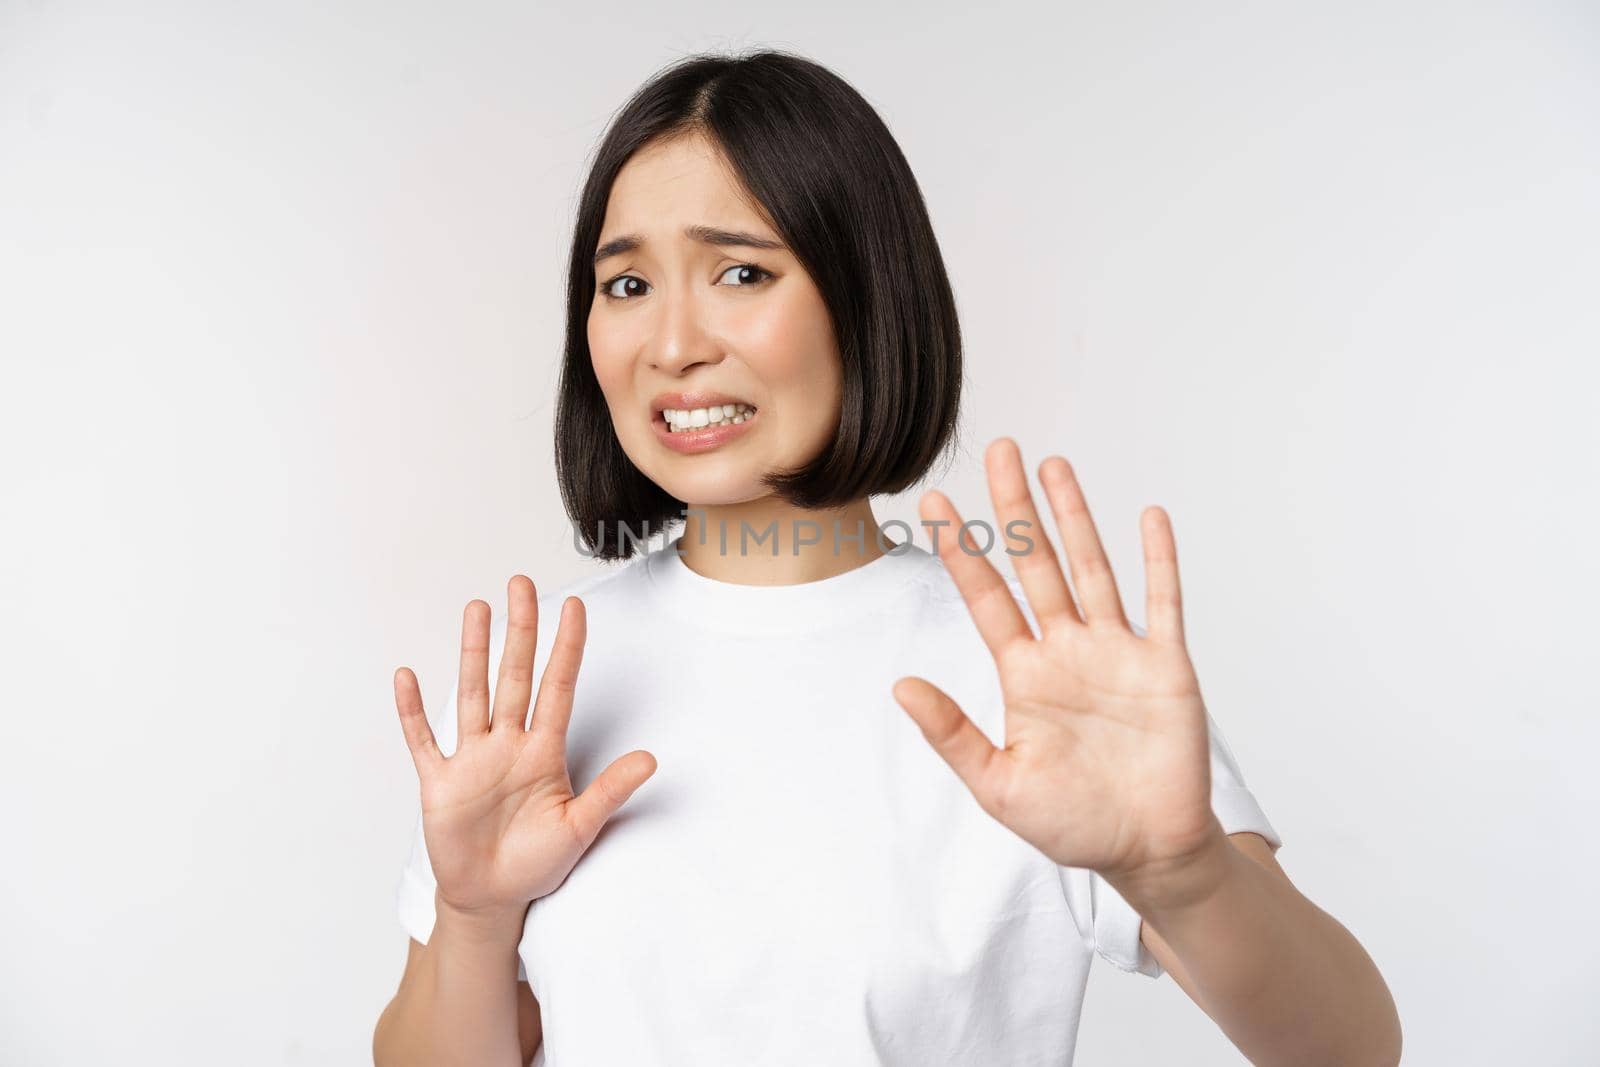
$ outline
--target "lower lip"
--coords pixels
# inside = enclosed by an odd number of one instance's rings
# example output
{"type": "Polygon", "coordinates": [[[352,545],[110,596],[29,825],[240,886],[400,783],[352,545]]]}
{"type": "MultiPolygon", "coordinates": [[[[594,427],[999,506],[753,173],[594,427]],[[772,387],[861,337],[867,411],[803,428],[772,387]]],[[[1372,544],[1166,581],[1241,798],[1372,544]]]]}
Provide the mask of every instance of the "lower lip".
{"type": "Polygon", "coordinates": [[[657,412],[653,420],[654,430],[659,440],[667,447],[684,454],[695,454],[714,449],[744,434],[761,415],[758,408],[754,413],[747,415],[741,423],[709,426],[691,430],[676,432],[670,431],[663,415],[657,412]]]}

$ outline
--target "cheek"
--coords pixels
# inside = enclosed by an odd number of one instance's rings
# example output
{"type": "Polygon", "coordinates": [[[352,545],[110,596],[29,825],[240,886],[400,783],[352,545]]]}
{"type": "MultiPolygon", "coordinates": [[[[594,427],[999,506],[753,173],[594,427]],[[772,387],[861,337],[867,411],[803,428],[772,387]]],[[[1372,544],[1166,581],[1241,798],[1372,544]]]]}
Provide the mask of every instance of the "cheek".
{"type": "Polygon", "coordinates": [[[587,329],[587,338],[591,361],[597,380],[608,393],[618,376],[625,372],[619,354],[622,350],[622,340],[615,326],[606,326],[603,319],[591,316],[587,329]]]}
{"type": "Polygon", "coordinates": [[[836,360],[830,322],[825,308],[814,294],[796,293],[753,307],[732,321],[736,346],[768,381],[771,388],[786,390],[798,388],[811,392],[827,381],[833,370],[827,361],[836,360]]]}

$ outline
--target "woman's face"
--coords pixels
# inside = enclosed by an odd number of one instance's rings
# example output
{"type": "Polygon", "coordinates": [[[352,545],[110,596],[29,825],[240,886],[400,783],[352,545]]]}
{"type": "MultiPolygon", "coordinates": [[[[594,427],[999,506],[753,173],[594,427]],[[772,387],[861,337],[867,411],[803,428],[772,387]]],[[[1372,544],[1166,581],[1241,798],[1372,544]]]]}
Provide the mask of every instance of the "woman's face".
{"type": "MultiPolygon", "coordinates": [[[[598,247],[597,290],[586,326],[592,361],[622,448],[643,475],[686,504],[711,506],[755,500],[768,494],[759,478],[773,469],[798,469],[820,452],[836,429],[842,394],[840,359],[828,311],[814,282],[775,232],[746,201],[709,141],[698,135],[642,148],[621,169],[610,192],[598,247]],[[668,438],[659,395],[709,392],[755,407],[753,418],[720,429],[711,426],[668,438]],[[636,239],[630,248],[608,251],[607,246],[625,237],[636,239]],[[686,233],[693,226],[718,232],[710,237],[686,233]]],[[[665,404],[674,411],[709,407],[705,397],[665,404]]]]}

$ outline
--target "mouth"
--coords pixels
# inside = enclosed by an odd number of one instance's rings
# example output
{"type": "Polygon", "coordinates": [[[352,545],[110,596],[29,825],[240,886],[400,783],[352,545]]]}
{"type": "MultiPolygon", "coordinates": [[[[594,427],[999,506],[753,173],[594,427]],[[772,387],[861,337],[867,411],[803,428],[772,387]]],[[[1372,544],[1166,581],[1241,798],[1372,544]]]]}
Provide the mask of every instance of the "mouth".
{"type": "Polygon", "coordinates": [[[680,409],[664,408],[653,413],[653,420],[656,426],[672,436],[689,435],[716,429],[742,425],[756,418],[758,410],[754,405],[737,402],[694,409],[680,409]]]}
{"type": "Polygon", "coordinates": [[[673,409],[655,413],[651,426],[653,433],[662,446],[682,455],[693,456],[721,449],[754,431],[754,424],[762,418],[755,406],[735,402],[729,405],[735,410],[728,415],[720,404],[714,417],[708,407],[691,411],[673,409]]]}

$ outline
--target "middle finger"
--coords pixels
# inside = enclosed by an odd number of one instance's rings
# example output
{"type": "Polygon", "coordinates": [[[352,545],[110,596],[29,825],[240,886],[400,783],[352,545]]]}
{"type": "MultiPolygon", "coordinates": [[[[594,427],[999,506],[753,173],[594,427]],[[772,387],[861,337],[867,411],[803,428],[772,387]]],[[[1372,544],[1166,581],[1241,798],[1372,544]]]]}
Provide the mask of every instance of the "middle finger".
{"type": "Polygon", "coordinates": [[[500,663],[490,726],[491,730],[502,728],[525,729],[532,688],[533,665],[537,638],[536,592],[532,581],[526,575],[513,575],[508,584],[508,615],[506,639],[500,663]]]}

